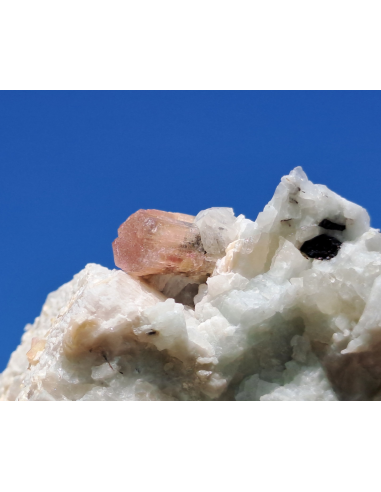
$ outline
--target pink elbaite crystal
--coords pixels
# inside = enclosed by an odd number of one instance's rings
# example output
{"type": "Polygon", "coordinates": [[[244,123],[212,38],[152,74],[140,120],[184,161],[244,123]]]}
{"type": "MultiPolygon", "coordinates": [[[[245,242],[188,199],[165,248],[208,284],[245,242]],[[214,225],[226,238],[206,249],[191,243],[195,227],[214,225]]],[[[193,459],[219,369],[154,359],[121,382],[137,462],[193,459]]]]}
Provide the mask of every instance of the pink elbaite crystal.
{"type": "Polygon", "coordinates": [[[193,277],[211,274],[214,268],[215,260],[207,255],[203,247],[199,230],[193,223],[194,217],[189,215],[153,210],[139,210],[128,218],[118,229],[118,238],[114,240],[113,245],[115,264],[124,271],[135,276],[147,276],[157,274],[166,274],[170,273],[193,277]]]}

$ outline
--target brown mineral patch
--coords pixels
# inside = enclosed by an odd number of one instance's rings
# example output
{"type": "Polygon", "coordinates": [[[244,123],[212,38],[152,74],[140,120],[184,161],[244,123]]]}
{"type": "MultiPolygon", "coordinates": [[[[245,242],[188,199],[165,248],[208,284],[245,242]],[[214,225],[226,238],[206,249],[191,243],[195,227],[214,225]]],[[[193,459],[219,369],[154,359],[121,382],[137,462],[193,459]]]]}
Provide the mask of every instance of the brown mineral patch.
{"type": "Polygon", "coordinates": [[[323,361],[323,365],[332,384],[340,399],[347,400],[371,400],[381,388],[381,342],[370,351],[357,353],[337,354],[328,354],[323,361]]]}
{"type": "Polygon", "coordinates": [[[46,344],[46,340],[45,339],[41,339],[34,337],[32,340],[31,347],[29,351],[28,351],[26,355],[28,359],[30,365],[35,365],[38,363],[41,353],[44,349],[46,344]]]}
{"type": "Polygon", "coordinates": [[[67,330],[64,336],[63,343],[63,349],[66,357],[71,358],[93,350],[95,335],[94,333],[98,327],[98,323],[94,320],[87,320],[80,323],[76,323],[67,330]]]}

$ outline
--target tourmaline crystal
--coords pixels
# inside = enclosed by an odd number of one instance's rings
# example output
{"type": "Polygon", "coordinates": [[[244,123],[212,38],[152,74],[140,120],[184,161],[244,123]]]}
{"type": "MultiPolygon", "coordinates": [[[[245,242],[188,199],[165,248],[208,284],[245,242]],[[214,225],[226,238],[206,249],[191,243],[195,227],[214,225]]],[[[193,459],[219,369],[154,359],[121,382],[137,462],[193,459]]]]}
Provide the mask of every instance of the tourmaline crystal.
{"type": "Polygon", "coordinates": [[[118,237],[113,243],[115,263],[119,268],[132,275],[141,277],[157,274],[179,274],[194,278],[210,275],[213,271],[216,260],[204,250],[199,229],[194,223],[195,217],[179,213],[173,213],[156,210],[139,210],[128,218],[120,227],[118,231],[118,237]]]}

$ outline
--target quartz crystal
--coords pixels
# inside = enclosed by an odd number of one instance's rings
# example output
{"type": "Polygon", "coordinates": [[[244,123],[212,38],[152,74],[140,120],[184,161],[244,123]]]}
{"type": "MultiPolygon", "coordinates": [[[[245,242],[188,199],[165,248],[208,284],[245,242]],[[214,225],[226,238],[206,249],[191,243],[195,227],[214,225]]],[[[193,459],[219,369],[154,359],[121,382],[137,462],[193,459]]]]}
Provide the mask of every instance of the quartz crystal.
{"type": "Polygon", "coordinates": [[[139,210],[121,226],[113,245],[116,265],[123,270],[112,270],[90,263],[68,283],[49,295],[40,315],[32,325],[27,325],[20,345],[12,355],[7,367],[0,377],[0,399],[7,400],[253,400],[271,401],[292,400],[381,400],[381,233],[372,227],[366,210],[331,191],[325,186],[311,183],[300,167],[281,179],[272,199],[254,221],[235,215],[230,208],[212,208],[202,211],[195,217],[152,210],[139,210]]]}

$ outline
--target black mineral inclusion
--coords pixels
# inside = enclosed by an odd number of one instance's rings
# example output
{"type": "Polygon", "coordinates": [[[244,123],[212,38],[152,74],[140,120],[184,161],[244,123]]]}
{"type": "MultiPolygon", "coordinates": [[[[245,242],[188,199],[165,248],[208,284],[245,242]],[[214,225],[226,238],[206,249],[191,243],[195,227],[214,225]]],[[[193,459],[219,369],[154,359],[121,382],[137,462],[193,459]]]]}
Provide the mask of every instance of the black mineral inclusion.
{"type": "Polygon", "coordinates": [[[328,219],[323,219],[319,224],[319,226],[325,229],[330,230],[344,231],[346,228],[346,226],[344,225],[338,224],[333,222],[328,219]]]}
{"type": "Polygon", "coordinates": [[[302,253],[311,258],[322,260],[329,260],[336,256],[339,250],[342,243],[334,237],[329,236],[325,234],[323,234],[305,242],[300,249],[302,253]]]}

